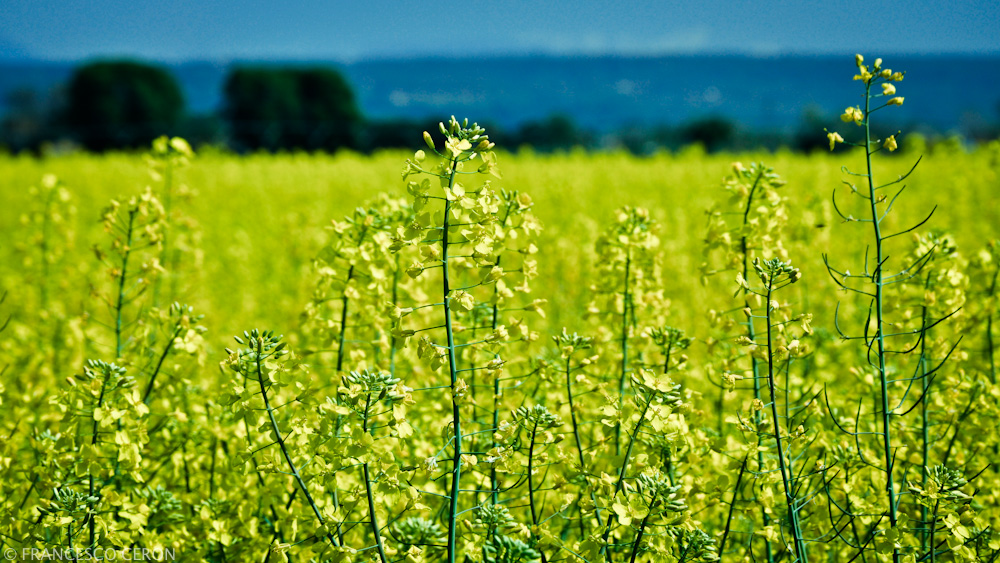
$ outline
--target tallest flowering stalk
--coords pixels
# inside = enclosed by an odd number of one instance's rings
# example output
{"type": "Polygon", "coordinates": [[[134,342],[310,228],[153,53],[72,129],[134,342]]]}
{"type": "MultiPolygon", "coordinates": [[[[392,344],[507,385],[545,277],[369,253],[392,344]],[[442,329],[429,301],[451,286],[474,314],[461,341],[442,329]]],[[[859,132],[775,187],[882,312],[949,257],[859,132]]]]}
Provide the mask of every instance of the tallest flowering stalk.
{"type": "Polygon", "coordinates": [[[881,59],[876,59],[870,68],[861,55],[856,55],[855,61],[858,69],[854,79],[864,84],[864,107],[848,107],[841,116],[842,121],[855,124],[863,130],[861,140],[849,143],[837,132],[828,132],[831,151],[839,142],[863,148],[865,157],[865,173],[847,173],[861,179],[865,185],[859,186],[845,181],[852,194],[865,200],[863,218],[843,213],[834,198],[834,205],[844,221],[871,223],[872,237],[862,273],[852,275],[849,270],[840,271],[826,265],[835,282],[845,289],[864,295],[869,299],[866,326],[863,335],[849,336],[841,332],[841,338],[863,340],[867,350],[867,360],[874,373],[876,405],[872,413],[875,431],[870,433],[845,430],[858,441],[858,455],[864,464],[884,474],[884,491],[887,507],[878,520],[887,519],[889,530],[872,529],[870,536],[879,552],[892,555],[894,563],[901,561],[899,494],[895,477],[896,452],[899,447],[894,421],[910,410],[903,406],[908,393],[901,393],[897,399],[892,397],[893,390],[901,386],[909,390],[913,379],[895,377],[887,361],[891,354],[903,354],[913,349],[905,346],[901,349],[890,348],[890,338],[924,333],[928,326],[919,326],[910,330],[900,330],[897,324],[886,320],[886,313],[893,308],[886,296],[887,287],[918,277],[930,260],[931,253],[920,256],[893,274],[887,274],[886,240],[913,231],[925,223],[930,217],[909,228],[888,235],[885,220],[903,189],[901,183],[910,172],[882,185],[876,183],[872,157],[883,150],[894,151],[897,147],[895,134],[883,139],[872,138],[872,115],[886,107],[902,105],[904,98],[896,95],[896,82],[903,80],[903,73],[883,68],[881,59]],[[867,461],[858,437],[867,434],[876,436],[880,443],[881,466],[867,461]],[[886,190],[900,185],[895,194],[887,194],[886,190]],[[886,328],[898,327],[887,335],[886,328]]]}
{"type": "MultiPolygon", "coordinates": [[[[431,178],[409,182],[408,191],[413,197],[414,221],[398,230],[392,249],[397,251],[410,244],[418,247],[420,260],[406,270],[413,279],[440,267],[440,301],[402,309],[393,335],[401,341],[421,334],[417,353],[435,369],[447,368],[447,385],[432,386],[422,391],[445,388],[449,390],[452,409],[451,436],[439,455],[451,448],[449,493],[445,495],[448,530],[447,560],[453,563],[457,558],[457,537],[463,467],[474,468],[478,461],[473,452],[464,450],[463,413],[471,400],[470,388],[461,373],[474,370],[494,371],[504,364],[497,354],[499,343],[507,339],[505,325],[497,325],[483,338],[475,337],[475,320],[482,317],[477,309],[489,308],[489,293],[479,289],[503,279],[504,271],[497,260],[503,245],[504,232],[499,216],[501,200],[486,179],[476,188],[466,187],[465,178],[489,175],[499,178],[493,146],[483,128],[453,119],[446,125],[441,123],[440,129],[445,138],[443,151],[438,152],[429,133],[423,134],[427,144],[441,159],[435,167],[425,168],[426,153],[419,150],[407,164],[403,178],[416,174],[437,177],[443,194],[431,196],[431,178]],[[404,317],[421,308],[439,309],[440,315],[428,326],[416,329],[403,329],[404,317]],[[428,209],[432,202],[440,202],[441,209],[428,209]],[[459,355],[464,366],[470,366],[459,370],[459,355]],[[477,304],[476,293],[483,293],[477,304]]],[[[437,455],[428,460],[428,466],[437,467],[437,455]]]]}

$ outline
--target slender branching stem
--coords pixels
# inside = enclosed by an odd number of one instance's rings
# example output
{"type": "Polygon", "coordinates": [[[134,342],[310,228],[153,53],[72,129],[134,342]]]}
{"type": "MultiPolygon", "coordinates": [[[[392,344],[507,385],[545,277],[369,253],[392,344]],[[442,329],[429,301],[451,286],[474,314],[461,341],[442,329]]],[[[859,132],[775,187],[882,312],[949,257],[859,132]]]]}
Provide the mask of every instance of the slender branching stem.
{"type": "Polygon", "coordinates": [[[649,511],[643,519],[641,523],[635,539],[634,541],[630,558],[630,563],[635,563],[648,522],[652,514],[652,502],[649,511]]]}
{"type": "MultiPolygon", "coordinates": [[[[619,410],[623,407],[624,403],[626,386],[628,374],[628,359],[629,351],[628,347],[629,335],[629,316],[630,286],[629,282],[631,262],[631,249],[629,249],[626,256],[624,279],[623,302],[622,321],[620,342],[622,358],[621,357],[619,392],[619,410]]],[[[616,455],[620,455],[621,451],[621,423],[615,426],[615,445],[616,455]]]]}
{"type": "Polygon", "coordinates": [[[732,521],[735,513],[735,508],[743,477],[745,473],[747,465],[747,458],[745,457],[741,464],[739,473],[736,482],[722,537],[719,543],[718,554],[720,560],[723,554],[730,530],[732,521]]]}
{"type": "MultiPolygon", "coordinates": [[[[454,435],[453,440],[454,453],[452,462],[452,478],[450,496],[450,507],[448,515],[448,540],[447,557],[449,563],[457,563],[457,547],[456,536],[457,528],[462,456],[462,433],[460,415],[460,405],[456,395],[458,379],[458,371],[449,295],[450,291],[449,268],[450,201],[446,199],[444,207],[441,245],[442,249],[442,277],[443,307],[447,342],[449,374],[452,393],[452,410],[454,435]]],[[[459,159],[456,157],[451,160],[451,168],[448,181],[449,190],[454,187],[459,159]]]]}
{"type": "MultiPolygon", "coordinates": [[[[650,392],[633,431],[629,438],[629,442],[623,459],[621,468],[612,499],[613,501],[623,489],[631,454],[637,437],[643,424],[646,415],[654,397],[654,393],[650,392]]],[[[608,542],[611,531],[611,525],[615,516],[613,513],[608,516],[602,538],[607,559],[609,563],[611,562],[611,550],[609,549],[608,542]]]]}
{"type": "MultiPolygon", "coordinates": [[[[756,191],[763,179],[765,170],[761,169],[754,181],[749,191],[743,217],[741,243],[742,265],[742,273],[743,279],[749,279],[750,266],[749,243],[747,232],[750,212],[756,191]]],[[[754,399],[758,400],[762,399],[759,364],[758,359],[750,353],[751,371],[754,399]]],[[[757,461],[758,471],[763,471],[764,464],[763,441],[763,436],[758,433],[757,461]]],[[[747,320],[747,336],[751,342],[755,341],[756,331],[752,314],[747,320]]],[[[774,559],[771,543],[768,538],[764,536],[766,562],[773,563],[774,559]]],[[[764,527],[770,526],[771,521],[770,515],[761,507],[762,520],[764,527]]],[[[748,288],[744,288],[744,303],[746,308],[752,309],[750,299],[751,294],[748,288]]],[[[759,428],[761,423],[761,416],[759,411],[754,411],[755,428],[759,428]]],[[[719,408],[719,417],[721,422],[724,410],[719,408]]]]}
{"type": "Polygon", "coordinates": [[[137,208],[128,210],[128,221],[126,229],[126,239],[123,250],[121,270],[117,278],[118,285],[116,302],[114,311],[115,313],[114,330],[115,338],[115,356],[116,360],[121,360],[124,346],[124,322],[125,286],[127,275],[129,258],[130,258],[136,216],[138,212],[137,208]]]}
{"type": "Polygon", "coordinates": [[[531,430],[531,435],[529,447],[528,458],[527,476],[529,497],[529,503],[533,526],[538,524],[538,518],[534,492],[535,491],[533,477],[533,453],[535,445],[537,429],[538,424],[536,420],[531,430]]]}
{"type": "Polygon", "coordinates": [[[174,344],[175,339],[179,336],[183,328],[180,324],[176,324],[173,332],[168,340],[153,372],[150,376],[150,378],[142,398],[144,404],[148,404],[155,384],[156,379],[161,370],[165,360],[169,354],[174,344]]]}
{"type": "MultiPolygon", "coordinates": [[[[883,273],[885,260],[881,227],[881,218],[877,207],[878,199],[872,163],[872,156],[877,149],[873,147],[871,132],[871,81],[866,84],[864,118],[866,166],[869,199],[875,251],[875,265],[873,276],[876,291],[874,307],[876,325],[877,361],[880,407],[875,414],[882,428],[883,450],[886,478],[886,492],[888,503],[888,514],[891,528],[896,528],[898,518],[893,467],[893,453],[891,420],[892,412],[889,404],[884,327],[884,277],[883,273]]],[[[900,563],[900,550],[894,546],[893,553],[893,563],[900,563]]]]}
{"type": "MultiPolygon", "coordinates": [[[[369,464],[367,461],[363,463],[363,477],[365,482],[367,502],[368,503],[370,527],[376,542],[377,549],[381,563],[387,563],[387,559],[384,548],[377,519],[374,496],[372,488],[372,480],[370,476],[369,464]]],[[[369,393],[366,397],[363,420],[363,432],[368,433],[369,414],[371,403],[371,394],[369,393]]]]}
{"type": "Polygon", "coordinates": [[[768,368],[767,378],[774,434],[778,459],[790,525],[794,543],[793,547],[797,562],[807,563],[807,558],[799,521],[799,516],[788,467],[782,438],[774,374],[774,353],[772,311],[771,301],[774,284],[774,275],[768,277],[765,309],[766,307],[768,368]]]}
{"type": "MultiPolygon", "coordinates": [[[[923,391],[921,402],[921,453],[922,457],[921,474],[921,485],[923,490],[927,490],[927,483],[929,475],[930,447],[930,437],[929,432],[930,422],[928,409],[930,378],[928,374],[927,341],[928,336],[927,321],[928,311],[925,305],[921,310],[921,326],[923,330],[920,341],[920,356],[919,361],[923,391]]],[[[929,539],[929,531],[924,527],[921,532],[921,551],[926,550],[929,539]]],[[[928,516],[928,506],[921,504],[921,522],[926,523],[928,516]]],[[[928,275],[925,288],[930,285],[930,273],[928,275]]]]}
{"type": "MultiPolygon", "coordinates": [[[[997,384],[997,371],[995,359],[995,347],[993,339],[993,321],[994,313],[991,308],[987,308],[986,329],[987,354],[989,365],[989,374],[991,384],[997,384]]],[[[994,272],[987,297],[987,301],[993,301],[996,297],[997,282],[1000,275],[1000,264],[994,272]]]]}
{"type": "MultiPolygon", "coordinates": [[[[263,340],[261,339],[251,343],[256,345],[255,363],[257,379],[260,386],[262,398],[277,445],[278,444],[289,470],[306,499],[321,526],[325,524],[323,517],[297,467],[291,457],[275,416],[274,410],[269,401],[263,368],[264,355],[263,340]]],[[[338,543],[331,533],[326,536],[333,546],[337,547],[338,543]]]]}
{"type": "MultiPolygon", "coordinates": [[[[571,368],[571,357],[567,357],[566,362],[566,382],[571,424],[573,429],[573,434],[580,464],[581,472],[586,472],[586,465],[583,445],[582,444],[573,396],[571,368]]],[[[595,516],[599,527],[601,522],[600,510],[595,508],[595,516]]],[[[589,494],[596,508],[596,498],[592,489],[589,494]]]]}

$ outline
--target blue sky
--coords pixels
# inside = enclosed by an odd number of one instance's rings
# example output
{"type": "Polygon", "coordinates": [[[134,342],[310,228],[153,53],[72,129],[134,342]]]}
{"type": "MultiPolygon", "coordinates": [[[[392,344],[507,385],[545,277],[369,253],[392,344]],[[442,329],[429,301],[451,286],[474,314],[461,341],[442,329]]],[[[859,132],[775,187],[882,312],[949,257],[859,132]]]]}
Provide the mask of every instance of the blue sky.
{"type": "Polygon", "coordinates": [[[849,54],[858,51],[870,54],[1000,54],[1000,1],[910,1],[905,2],[760,0],[741,2],[709,0],[690,2],[653,1],[615,2],[607,0],[532,1],[488,0],[480,2],[364,0],[356,3],[342,0],[265,1],[159,0],[3,0],[0,4],[0,58],[74,61],[93,57],[126,55],[160,61],[252,59],[331,59],[346,62],[379,58],[539,54],[568,55],[631,55],[737,53],[764,56],[783,54],[849,54]]]}

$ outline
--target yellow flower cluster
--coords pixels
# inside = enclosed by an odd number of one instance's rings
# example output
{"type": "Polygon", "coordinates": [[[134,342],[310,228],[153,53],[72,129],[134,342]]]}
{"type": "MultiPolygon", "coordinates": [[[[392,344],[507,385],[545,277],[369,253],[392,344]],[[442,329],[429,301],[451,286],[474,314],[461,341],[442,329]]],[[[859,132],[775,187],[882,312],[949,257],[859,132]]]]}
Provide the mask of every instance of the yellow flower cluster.
{"type": "MultiPolygon", "coordinates": [[[[871,69],[864,63],[864,57],[858,53],[855,57],[855,63],[859,71],[853,78],[866,83],[866,95],[868,100],[878,96],[893,96],[886,102],[885,106],[901,106],[904,102],[904,97],[895,95],[897,91],[895,85],[890,83],[901,81],[904,76],[902,72],[894,72],[890,69],[881,67],[883,62],[881,58],[876,59],[871,69]],[[876,84],[879,79],[883,80],[881,87],[882,93],[878,95],[871,94],[871,87],[876,84]]],[[[869,110],[867,101],[864,110],[857,106],[847,107],[840,116],[841,121],[848,123],[853,123],[859,126],[866,124],[870,113],[875,110],[869,110]]],[[[835,147],[837,143],[844,143],[845,139],[838,133],[827,131],[827,137],[831,152],[835,147]]],[[[883,147],[894,152],[898,147],[895,136],[891,136],[883,141],[883,147]]]]}
{"type": "Polygon", "coordinates": [[[846,123],[853,122],[856,124],[861,125],[864,120],[864,113],[859,107],[848,107],[840,117],[841,120],[846,123]]]}

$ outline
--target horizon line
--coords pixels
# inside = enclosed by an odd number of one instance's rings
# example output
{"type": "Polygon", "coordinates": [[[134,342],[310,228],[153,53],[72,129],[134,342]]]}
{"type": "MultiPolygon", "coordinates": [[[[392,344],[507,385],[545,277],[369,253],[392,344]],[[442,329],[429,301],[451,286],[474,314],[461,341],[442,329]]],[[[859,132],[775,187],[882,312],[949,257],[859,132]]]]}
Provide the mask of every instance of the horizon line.
{"type": "MultiPolygon", "coordinates": [[[[831,59],[854,56],[853,52],[849,54],[826,51],[783,51],[767,52],[741,51],[708,51],[618,52],[560,52],[540,50],[531,52],[493,52],[477,54],[431,53],[361,56],[355,57],[333,56],[235,56],[171,57],[152,57],[131,53],[109,53],[75,57],[0,56],[0,64],[79,64],[103,60],[130,60],[169,65],[180,65],[197,63],[226,64],[253,63],[286,64],[333,63],[348,66],[358,64],[427,61],[462,61],[544,59],[557,60],[606,59],[645,59],[740,58],[761,60],[802,58],[831,59]]],[[[1000,59],[1000,50],[994,51],[956,51],[940,52],[901,51],[878,53],[879,57],[934,58],[969,58],[1000,59]]]]}

